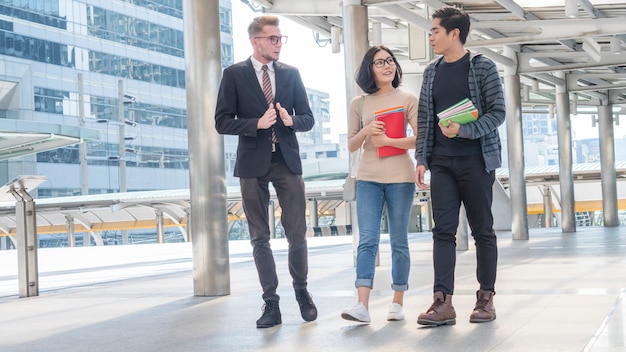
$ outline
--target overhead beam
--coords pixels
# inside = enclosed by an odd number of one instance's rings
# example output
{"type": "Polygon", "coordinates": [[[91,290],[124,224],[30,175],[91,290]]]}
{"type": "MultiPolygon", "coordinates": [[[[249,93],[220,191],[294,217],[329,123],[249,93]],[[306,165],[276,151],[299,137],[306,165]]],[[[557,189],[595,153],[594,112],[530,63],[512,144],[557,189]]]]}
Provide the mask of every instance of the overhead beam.
{"type": "Polygon", "coordinates": [[[489,47],[516,44],[523,44],[542,43],[548,41],[552,41],[601,35],[603,36],[620,34],[624,32],[624,18],[604,18],[584,20],[579,19],[573,20],[541,20],[519,21],[485,21],[472,23],[472,30],[507,28],[509,30],[516,29],[521,32],[533,29],[539,33],[514,37],[500,38],[495,38],[487,40],[474,40],[469,37],[466,46],[470,47],[481,46],[489,47]]]}
{"type": "Polygon", "coordinates": [[[273,0],[270,6],[263,6],[262,3],[266,4],[270,1],[262,0],[253,0],[251,1],[263,7],[263,12],[279,15],[303,15],[326,16],[341,16],[341,8],[338,1],[334,0],[299,1],[286,0],[273,0]]]}
{"type": "Polygon", "coordinates": [[[479,47],[478,47],[474,49],[477,49],[475,50],[485,55],[490,58],[496,62],[506,66],[514,66],[516,65],[516,61],[506,56],[500,54],[494,51],[489,48],[479,47]]]}
{"type": "Polygon", "coordinates": [[[515,2],[512,0],[496,0],[497,4],[498,3],[517,17],[521,19],[526,19],[527,14],[525,10],[515,2]]]}
{"type": "Polygon", "coordinates": [[[626,52],[622,52],[621,54],[612,54],[610,53],[602,54],[601,60],[597,62],[590,60],[587,62],[567,63],[549,64],[545,64],[541,66],[534,66],[530,64],[532,59],[538,60],[542,58],[564,58],[587,57],[586,52],[537,52],[529,53],[523,52],[518,54],[519,70],[520,73],[534,73],[543,72],[566,71],[586,68],[615,66],[622,65],[626,60],[626,52]]]}
{"type": "Polygon", "coordinates": [[[331,25],[326,21],[324,21],[317,17],[312,17],[290,16],[285,16],[292,21],[300,25],[318,33],[323,36],[329,38],[331,37],[331,25]]]}
{"type": "Polygon", "coordinates": [[[626,87],[626,73],[622,73],[604,74],[600,73],[596,74],[581,74],[571,73],[566,78],[567,82],[568,90],[573,91],[595,91],[600,90],[622,88],[626,87]],[[585,86],[578,85],[580,80],[592,80],[590,79],[611,80],[622,80],[622,82],[617,82],[601,84],[585,86]]]}
{"type": "MultiPolygon", "coordinates": [[[[578,2],[581,7],[586,12],[593,18],[607,18],[607,17],[603,12],[599,10],[588,0],[578,0],[578,2]]],[[[626,44],[626,34],[620,34],[616,36],[619,37],[621,41],[625,42],[626,44]]]]}
{"type": "Polygon", "coordinates": [[[583,40],[582,48],[591,58],[597,62],[599,62],[602,60],[601,49],[600,45],[594,40],[592,38],[586,37],[581,39],[583,40]]]}
{"type": "Polygon", "coordinates": [[[262,7],[266,9],[270,9],[273,7],[273,3],[269,1],[265,0],[255,0],[253,1],[262,7]]]}
{"type": "Polygon", "coordinates": [[[587,14],[593,18],[605,18],[604,14],[597,9],[589,0],[577,0],[580,6],[587,14]]]}
{"type": "Polygon", "coordinates": [[[387,5],[378,7],[382,10],[399,18],[417,26],[427,31],[431,30],[431,21],[417,14],[402,6],[398,5],[387,5]]]}

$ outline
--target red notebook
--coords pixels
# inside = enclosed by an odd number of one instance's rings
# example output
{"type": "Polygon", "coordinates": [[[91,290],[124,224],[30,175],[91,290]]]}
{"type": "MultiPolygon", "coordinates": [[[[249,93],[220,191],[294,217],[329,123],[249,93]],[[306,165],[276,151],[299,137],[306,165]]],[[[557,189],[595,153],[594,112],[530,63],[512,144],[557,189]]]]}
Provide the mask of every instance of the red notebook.
{"type": "MultiPolygon", "coordinates": [[[[383,121],[385,124],[385,134],[391,138],[402,138],[406,136],[404,111],[403,106],[398,106],[374,112],[377,121],[383,121]]],[[[406,153],[406,149],[389,146],[377,147],[378,157],[384,157],[402,154],[406,153]]]]}

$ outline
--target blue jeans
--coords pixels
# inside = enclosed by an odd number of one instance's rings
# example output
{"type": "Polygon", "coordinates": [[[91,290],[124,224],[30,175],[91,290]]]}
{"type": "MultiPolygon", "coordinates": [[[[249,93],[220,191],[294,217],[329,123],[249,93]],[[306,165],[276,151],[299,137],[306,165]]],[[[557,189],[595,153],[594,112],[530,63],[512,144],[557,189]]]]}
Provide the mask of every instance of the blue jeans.
{"type": "Polygon", "coordinates": [[[410,257],[408,243],[408,228],[415,192],[415,183],[394,183],[388,184],[366,181],[357,181],[356,206],[359,229],[359,242],[357,254],[355,287],[373,287],[373,283],[375,268],[375,261],[379,245],[382,213],[385,205],[387,206],[388,224],[392,256],[392,291],[406,291],[408,287],[408,281],[410,266],[410,257]]]}

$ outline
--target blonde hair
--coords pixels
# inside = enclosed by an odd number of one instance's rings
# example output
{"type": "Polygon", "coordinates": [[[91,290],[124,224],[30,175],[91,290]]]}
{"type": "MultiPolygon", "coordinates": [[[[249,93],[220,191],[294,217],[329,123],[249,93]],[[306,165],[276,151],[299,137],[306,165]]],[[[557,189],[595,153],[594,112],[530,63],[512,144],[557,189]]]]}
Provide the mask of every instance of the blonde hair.
{"type": "Polygon", "coordinates": [[[263,15],[265,16],[260,16],[253,19],[248,28],[248,33],[250,39],[256,34],[262,31],[265,26],[274,26],[279,27],[279,19],[277,16],[267,15],[263,15]]]}

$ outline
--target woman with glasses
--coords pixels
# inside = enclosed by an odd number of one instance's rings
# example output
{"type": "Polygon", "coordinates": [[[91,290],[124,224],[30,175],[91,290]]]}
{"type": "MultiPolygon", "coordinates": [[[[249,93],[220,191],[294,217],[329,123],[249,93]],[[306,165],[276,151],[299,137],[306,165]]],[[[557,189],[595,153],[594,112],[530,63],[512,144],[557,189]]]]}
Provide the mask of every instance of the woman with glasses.
{"type": "Polygon", "coordinates": [[[341,315],[344,319],[366,323],[370,322],[369,299],[374,280],[375,262],[378,251],[383,211],[386,205],[389,236],[391,246],[392,266],[391,270],[393,297],[387,316],[387,321],[404,320],[403,305],[404,294],[408,287],[410,260],[408,241],[408,226],[415,193],[414,166],[407,150],[415,147],[415,142],[418,100],[414,93],[398,89],[402,78],[402,70],[391,50],[384,46],[376,46],[369,49],[365,54],[356,75],[356,83],[367,94],[353,98],[350,105],[348,131],[348,147],[351,153],[362,148],[356,175],[357,182],[356,203],[359,232],[359,241],[357,253],[355,285],[357,289],[358,301],[352,308],[343,311],[341,315]],[[401,136],[393,138],[388,135],[396,135],[399,129],[401,136]]]}

